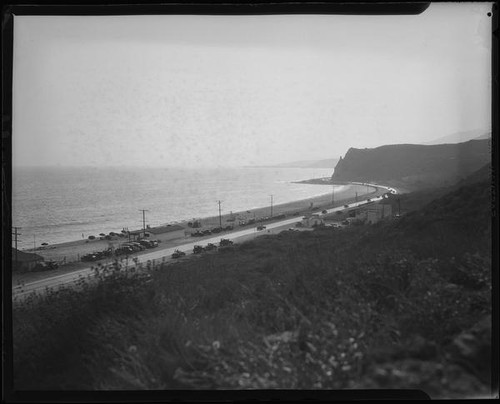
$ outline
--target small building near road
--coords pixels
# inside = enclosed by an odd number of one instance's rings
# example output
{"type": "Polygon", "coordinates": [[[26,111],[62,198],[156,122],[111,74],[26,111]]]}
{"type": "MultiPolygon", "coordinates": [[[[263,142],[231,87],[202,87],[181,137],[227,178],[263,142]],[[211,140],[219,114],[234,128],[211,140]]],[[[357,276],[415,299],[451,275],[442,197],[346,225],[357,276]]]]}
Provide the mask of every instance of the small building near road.
{"type": "Polygon", "coordinates": [[[158,237],[164,240],[168,240],[185,237],[185,230],[183,226],[177,225],[163,225],[165,226],[150,227],[148,226],[144,231],[143,229],[129,232],[130,236],[135,240],[142,238],[151,238],[158,237]]]}
{"type": "Polygon", "coordinates": [[[392,217],[392,206],[389,204],[376,203],[360,209],[356,211],[356,218],[363,221],[367,224],[373,224],[385,219],[392,217]]]}
{"type": "Polygon", "coordinates": [[[324,221],[320,216],[319,214],[311,214],[306,216],[305,216],[302,221],[302,225],[305,227],[315,227],[320,225],[324,225],[324,221]]]}
{"type": "Polygon", "coordinates": [[[13,271],[17,271],[24,272],[33,270],[37,264],[44,261],[44,257],[37,254],[32,253],[28,253],[23,251],[12,248],[12,255],[13,271]]]}

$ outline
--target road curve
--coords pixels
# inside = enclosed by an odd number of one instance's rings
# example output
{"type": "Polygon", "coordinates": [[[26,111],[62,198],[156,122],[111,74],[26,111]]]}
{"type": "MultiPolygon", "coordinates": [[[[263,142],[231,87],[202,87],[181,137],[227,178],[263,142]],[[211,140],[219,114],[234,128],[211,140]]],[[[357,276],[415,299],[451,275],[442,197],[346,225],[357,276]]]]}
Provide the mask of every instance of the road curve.
{"type": "MultiPolygon", "coordinates": [[[[161,262],[170,262],[174,260],[170,257],[175,250],[179,250],[191,255],[194,245],[213,243],[219,243],[221,238],[228,239],[235,242],[264,234],[265,232],[257,230],[257,226],[225,234],[185,243],[185,244],[169,248],[159,250],[155,250],[136,256],[139,263],[146,263],[150,261],[154,264],[161,262]]],[[[17,285],[12,288],[13,299],[20,300],[34,292],[43,292],[46,290],[74,283],[81,279],[92,275],[94,270],[92,266],[72,272],[51,277],[35,281],[21,285],[17,285]]],[[[271,223],[265,225],[267,230],[271,230],[283,227],[293,226],[302,220],[302,215],[291,218],[271,223]]],[[[366,203],[366,198],[364,200],[329,209],[325,209],[326,213],[314,212],[320,215],[327,214],[338,211],[359,206],[366,203]]],[[[352,184],[368,186],[385,189],[390,193],[396,194],[398,192],[393,188],[376,184],[352,182],[352,184]]],[[[370,198],[371,201],[377,201],[383,199],[383,194],[381,196],[370,198]]],[[[129,259],[132,265],[134,260],[129,259]]]]}

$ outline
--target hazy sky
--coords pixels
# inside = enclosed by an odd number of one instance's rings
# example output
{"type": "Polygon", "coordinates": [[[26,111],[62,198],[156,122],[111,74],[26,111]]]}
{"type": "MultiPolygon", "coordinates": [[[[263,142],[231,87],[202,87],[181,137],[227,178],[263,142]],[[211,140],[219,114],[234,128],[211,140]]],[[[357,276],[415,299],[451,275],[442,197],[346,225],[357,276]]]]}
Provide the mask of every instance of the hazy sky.
{"type": "Polygon", "coordinates": [[[433,3],[422,15],[410,16],[280,15],[266,16],[98,16],[64,17],[16,16],[14,21],[13,142],[13,165],[131,165],[164,166],[263,165],[290,161],[332,158],[345,154],[349,147],[369,147],[397,143],[420,143],[457,132],[479,129],[489,130],[491,123],[491,18],[487,16],[491,3],[433,3]]]}

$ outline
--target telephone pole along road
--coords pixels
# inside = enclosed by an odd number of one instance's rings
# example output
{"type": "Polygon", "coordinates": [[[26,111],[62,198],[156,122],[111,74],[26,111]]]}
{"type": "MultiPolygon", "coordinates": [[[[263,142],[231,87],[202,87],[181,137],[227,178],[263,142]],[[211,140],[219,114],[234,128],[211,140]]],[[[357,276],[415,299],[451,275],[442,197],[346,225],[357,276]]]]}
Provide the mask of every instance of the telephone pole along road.
{"type": "MultiPolygon", "coordinates": [[[[20,299],[34,292],[43,292],[46,290],[77,282],[79,279],[86,278],[94,272],[93,268],[89,267],[80,270],[31,282],[23,285],[18,285],[12,288],[13,299],[20,299]]],[[[153,266],[159,263],[172,261],[171,255],[176,250],[180,250],[188,254],[192,253],[193,247],[200,244],[200,241],[188,242],[179,246],[163,249],[142,254],[137,257],[140,263],[147,263],[149,260],[153,266]]],[[[222,238],[240,242],[265,234],[261,231],[257,230],[257,226],[254,227],[236,231],[227,234],[222,238]]],[[[297,223],[302,221],[302,215],[268,224],[266,224],[266,230],[270,231],[293,226],[297,223]]],[[[325,209],[327,213],[315,213],[320,216],[350,208],[356,207],[365,204],[365,200],[333,208],[325,209]]],[[[373,184],[359,183],[352,183],[366,185],[377,189],[382,188],[393,194],[398,193],[395,189],[390,187],[373,184]]],[[[219,243],[221,236],[209,237],[203,239],[203,243],[219,243]]],[[[383,195],[369,199],[375,201],[383,199],[383,195]]]]}

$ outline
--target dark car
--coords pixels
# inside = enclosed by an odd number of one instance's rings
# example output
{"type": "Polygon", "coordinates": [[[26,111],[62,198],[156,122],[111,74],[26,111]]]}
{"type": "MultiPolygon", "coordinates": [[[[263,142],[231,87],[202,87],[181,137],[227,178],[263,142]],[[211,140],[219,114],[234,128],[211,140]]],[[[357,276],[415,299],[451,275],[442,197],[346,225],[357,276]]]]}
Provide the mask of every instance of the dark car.
{"type": "Polygon", "coordinates": [[[97,257],[99,256],[94,253],[92,254],[88,254],[81,257],[81,261],[87,262],[91,262],[96,261],[100,258],[97,257]]]}
{"type": "Polygon", "coordinates": [[[226,246],[232,245],[233,243],[234,242],[228,239],[221,239],[219,244],[221,247],[226,246]]]}
{"type": "Polygon", "coordinates": [[[257,230],[262,230],[266,229],[266,226],[261,225],[257,227],[257,230]]]}
{"type": "Polygon", "coordinates": [[[186,253],[182,251],[178,250],[174,250],[176,251],[172,254],[172,258],[179,258],[186,255],[186,253]]]}
{"type": "Polygon", "coordinates": [[[45,262],[44,261],[37,263],[33,270],[40,271],[57,269],[59,266],[56,261],[49,261],[45,262]]]}
{"type": "Polygon", "coordinates": [[[327,214],[328,213],[327,210],[323,210],[322,213],[323,214],[327,214]]]}
{"type": "Polygon", "coordinates": [[[119,256],[120,255],[132,254],[135,251],[129,246],[123,246],[116,249],[115,250],[115,255],[119,256]]]}
{"type": "Polygon", "coordinates": [[[193,249],[193,253],[196,254],[202,253],[205,249],[201,246],[199,245],[195,245],[193,249]]]}

